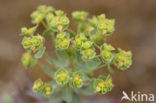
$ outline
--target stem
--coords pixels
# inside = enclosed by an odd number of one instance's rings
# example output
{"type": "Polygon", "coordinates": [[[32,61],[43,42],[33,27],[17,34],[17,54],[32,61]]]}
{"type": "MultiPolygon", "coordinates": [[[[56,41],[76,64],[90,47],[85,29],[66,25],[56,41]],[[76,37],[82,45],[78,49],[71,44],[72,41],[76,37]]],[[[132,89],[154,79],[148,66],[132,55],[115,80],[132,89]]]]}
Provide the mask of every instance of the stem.
{"type": "Polygon", "coordinates": [[[103,64],[98,67],[96,68],[98,69],[102,68],[106,66],[106,64],[103,64]]]}
{"type": "Polygon", "coordinates": [[[52,59],[48,54],[46,51],[44,54],[46,58],[46,60],[49,64],[53,66],[56,71],[58,67],[56,67],[52,60],[52,59]]]}
{"type": "Polygon", "coordinates": [[[48,27],[44,21],[41,21],[42,25],[47,29],[48,29],[48,27]]]}
{"type": "Polygon", "coordinates": [[[100,48],[96,43],[92,43],[94,44],[96,48],[100,49],[100,48]]]}

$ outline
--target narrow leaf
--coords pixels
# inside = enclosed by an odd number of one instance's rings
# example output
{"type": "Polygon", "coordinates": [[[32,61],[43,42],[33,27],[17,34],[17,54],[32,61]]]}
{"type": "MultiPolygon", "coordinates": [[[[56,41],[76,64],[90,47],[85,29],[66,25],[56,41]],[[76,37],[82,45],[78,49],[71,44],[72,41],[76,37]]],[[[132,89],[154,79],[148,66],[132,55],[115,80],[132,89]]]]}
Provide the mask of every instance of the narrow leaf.
{"type": "Polygon", "coordinates": [[[37,59],[42,57],[44,53],[46,48],[44,47],[38,51],[34,56],[34,58],[36,58],[37,59]]]}
{"type": "Polygon", "coordinates": [[[78,95],[74,92],[73,93],[73,103],[83,103],[83,102],[78,95]]]}
{"type": "Polygon", "coordinates": [[[71,88],[70,88],[66,86],[62,89],[63,95],[62,93],[63,99],[63,100],[67,102],[67,103],[71,103],[72,101],[72,92],[71,88]]]}
{"type": "Polygon", "coordinates": [[[53,78],[54,74],[54,72],[48,67],[42,64],[40,64],[41,67],[44,72],[49,76],[53,78]]]}
{"type": "Polygon", "coordinates": [[[114,72],[110,64],[108,64],[107,67],[110,73],[113,73],[114,72]]]}
{"type": "Polygon", "coordinates": [[[69,65],[69,61],[64,61],[58,60],[60,61],[52,59],[48,54],[44,55],[46,56],[46,61],[51,65],[55,67],[56,69],[60,67],[67,67],[69,65]]]}
{"type": "Polygon", "coordinates": [[[84,62],[83,60],[79,61],[77,65],[77,69],[80,69],[85,72],[90,72],[94,70],[99,66],[101,62],[99,58],[98,57],[91,60],[86,61],[84,62]]]}

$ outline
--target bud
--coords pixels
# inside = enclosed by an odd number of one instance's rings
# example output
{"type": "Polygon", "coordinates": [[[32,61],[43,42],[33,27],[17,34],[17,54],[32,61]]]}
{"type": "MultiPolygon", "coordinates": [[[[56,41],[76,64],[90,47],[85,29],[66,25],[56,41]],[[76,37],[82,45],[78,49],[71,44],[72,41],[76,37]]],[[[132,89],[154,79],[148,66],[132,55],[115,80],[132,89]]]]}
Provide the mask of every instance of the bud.
{"type": "Polygon", "coordinates": [[[86,19],[88,15],[88,13],[83,11],[76,11],[72,13],[72,17],[74,21],[79,22],[84,22],[86,19]]]}
{"type": "Polygon", "coordinates": [[[54,78],[56,81],[58,85],[63,86],[69,82],[69,77],[70,79],[69,73],[66,69],[62,68],[60,69],[58,69],[55,73],[54,78]]]}
{"type": "Polygon", "coordinates": [[[70,81],[70,86],[74,88],[74,87],[79,88],[81,88],[83,86],[84,74],[83,73],[78,71],[79,72],[74,72],[72,73],[72,77],[70,81]]]}
{"type": "Polygon", "coordinates": [[[43,95],[46,97],[50,97],[52,94],[53,93],[53,89],[51,85],[47,84],[45,84],[43,88],[43,95]]]}
{"type": "Polygon", "coordinates": [[[132,62],[132,53],[129,51],[127,52],[123,50],[119,49],[118,51],[120,51],[115,55],[114,59],[114,63],[117,67],[118,68],[122,70],[125,70],[131,66],[132,62]]]}
{"type": "Polygon", "coordinates": [[[34,88],[32,88],[35,93],[41,93],[43,89],[44,84],[42,80],[40,79],[39,79],[35,81],[33,87],[34,88]]]}
{"type": "Polygon", "coordinates": [[[27,68],[31,66],[32,58],[31,54],[29,53],[24,53],[21,60],[24,67],[27,68]]]}

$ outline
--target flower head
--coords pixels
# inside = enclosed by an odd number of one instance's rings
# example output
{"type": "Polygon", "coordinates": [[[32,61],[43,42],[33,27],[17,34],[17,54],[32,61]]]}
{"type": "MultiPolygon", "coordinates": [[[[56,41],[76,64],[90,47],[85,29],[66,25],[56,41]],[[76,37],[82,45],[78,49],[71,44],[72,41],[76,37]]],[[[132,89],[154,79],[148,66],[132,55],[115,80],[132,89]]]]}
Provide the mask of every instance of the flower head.
{"type": "Polygon", "coordinates": [[[118,51],[120,51],[115,55],[114,59],[114,63],[119,69],[124,70],[125,70],[131,66],[132,62],[132,53],[129,51],[127,52],[123,50],[119,49],[118,51]]]}
{"type": "Polygon", "coordinates": [[[102,57],[105,62],[109,63],[113,60],[114,56],[112,52],[111,51],[115,50],[114,47],[113,47],[110,45],[105,43],[101,46],[100,51],[100,53],[102,57]]]}
{"type": "Polygon", "coordinates": [[[111,91],[114,86],[112,83],[112,79],[109,75],[106,77],[100,77],[99,75],[99,78],[94,80],[94,88],[95,92],[100,94],[104,94],[110,91],[111,91]]]}
{"type": "Polygon", "coordinates": [[[82,72],[78,71],[77,72],[73,72],[72,75],[70,82],[70,86],[72,87],[81,88],[83,85],[84,78],[84,74],[82,72]]]}
{"type": "Polygon", "coordinates": [[[76,11],[72,13],[72,17],[74,21],[79,22],[84,22],[86,19],[88,15],[88,13],[83,11],[76,11]]]}
{"type": "Polygon", "coordinates": [[[61,49],[67,49],[69,47],[70,43],[70,41],[69,34],[65,32],[61,32],[63,33],[59,33],[56,38],[55,40],[56,44],[56,48],[61,49]]]}
{"type": "Polygon", "coordinates": [[[58,85],[62,86],[68,83],[69,82],[69,78],[70,78],[69,74],[67,70],[63,68],[60,69],[55,72],[55,76],[54,77],[58,85]]]}
{"type": "Polygon", "coordinates": [[[41,93],[44,85],[43,81],[40,79],[39,79],[35,81],[32,89],[33,89],[33,91],[37,93],[41,93]]]}
{"type": "Polygon", "coordinates": [[[82,57],[85,59],[93,59],[95,57],[96,53],[94,48],[91,48],[87,49],[81,50],[82,57]]]}
{"type": "Polygon", "coordinates": [[[21,28],[21,35],[24,36],[33,36],[33,35],[35,32],[37,28],[37,26],[30,28],[29,29],[25,27],[21,28]]]}
{"type": "Polygon", "coordinates": [[[33,51],[36,51],[43,47],[44,42],[44,38],[42,36],[38,35],[36,36],[28,37],[24,37],[22,41],[22,44],[25,49],[33,51]]]}
{"type": "Polygon", "coordinates": [[[52,95],[53,91],[53,89],[51,85],[47,84],[45,84],[43,88],[43,95],[47,97],[50,97],[52,95]]]}

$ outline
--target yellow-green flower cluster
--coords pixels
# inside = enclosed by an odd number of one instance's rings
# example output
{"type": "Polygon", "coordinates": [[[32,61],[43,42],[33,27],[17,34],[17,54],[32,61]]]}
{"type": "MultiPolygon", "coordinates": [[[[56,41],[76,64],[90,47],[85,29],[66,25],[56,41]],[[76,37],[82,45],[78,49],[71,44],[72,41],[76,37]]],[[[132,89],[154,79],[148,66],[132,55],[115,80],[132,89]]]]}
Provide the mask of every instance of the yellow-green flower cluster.
{"type": "Polygon", "coordinates": [[[70,86],[74,88],[74,87],[77,88],[81,88],[83,85],[84,78],[84,74],[82,72],[78,71],[74,72],[73,72],[71,76],[70,83],[69,81],[70,86]]]}
{"type": "Polygon", "coordinates": [[[38,24],[43,21],[43,20],[49,13],[53,13],[54,12],[54,8],[50,6],[46,6],[42,5],[43,6],[39,6],[36,11],[34,11],[31,15],[33,25],[34,24],[38,24]]]}
{"type": "Polygon", "coordinates": [[[115,22],[114,19],[107,19],[104,14],[102,14],[98,16],[98,24],[97,25],[98,29],[103,33],[101,34],[108,35],[112,34],[112,33],[114,30],[114,26],[115,22]]]}
{"type": "Polygon", "coordinates": [[[68,73],[67,69],[63,68],[58,69],[55,73],[54,78],[57,83],[59,86],[63,86],[69,82],[70,76],[69,71],[68,73]]]}
{"type": "Polygon", "coordinates": [[[93,59],[94,58],[96,54],[95,49],[93,46],[93,42],[89,41],[84,41],[82,45],[81,51],[80,51],[82,55],[83,58],[88,59],[93,59]]]}
{"type": "Polygon", "coordinates": [[[53,31],[57,32],[61,32],[67,29],[69,25],[69,21],[70,22],[67,16],[65,16],[67,15],[63,13],[65,12],[58,10],[56,11],[55,12],[56,16],[52,15],[54,14],[49,14],[46,19],[48,24],[50,28],[52,28],[53,31]]]}
{"type": "Polygon", "coordinates": [[[74,44],[76,48],[80,49],[82,46],[83,42],[87,40],[87,37],[82,33],[80,34],[75,36],[75,39],[74,44]]]}
{"type": "Polygon", "coordinates": [[[132,62],[132,53],[129,51],[127,52],[123,50],[119,49],[118,51],[120,51],[115,55],[114,60],[115,67],[116,65],[117,67],[118,68],[122,70],[125,70],[131,66],[132,62]]]}
{"type": "Polygon", "coordinates": [[[52,95],[53,91],[53,90],[52,86],[46,83],[45,83],[40,79],[39,79],[35,81],[32,89],[35,93],[38,93],[46,97],[50,97],[52,95]]]}
{"type": "Polygon", "coordinates": [[[29,29],[25,27],[21,28],[21,35],[24,36],[33,36],[37,28],[37,26],[36,26],[29,28],[29,29]]]}
{"type": "Polygon", "coordinates": [[[113,47],[109,44],[105,43],[101,46],[100,51],[100,53],[104,61],[104,62],[109,63],[113,60],[114,55],[113,55],[112,51],[115,50],[114,47],[113,47]]]}
{"type": "Polygon", "coordinates": [[[52,95],[53,91],[53,90],[52,86],[48,84],[44,84],[43,91],[42,95],[43,94],[45,97],[50,97],[52,95]]]}
{"type": "Polygon", "coordinates": [[[33,58],[31,54],[32,53],[27,52],[25,53],[24,53],[21,59],[22,63],[25,68],[27,68],[34,65],[34,63],[35,65],[37,61],[35,61],[37,60],[33,58]]]}
{"type": "Polygon", "coordinates": [[[104,94],[110,91],[111,91],[114,86],[112,83],[112,78],[110,76],[106,76],[108,77],[103,79],[101,78],[99,78],[95,80],[94,87],[95,92],[100,94],[104,94]]]}
{"type": "Polygon", "coordinates": [[[44,38],[42,36],[38,35],[36,36],[28,37],[24,37],[22,41],[22,43],[23,47],[27,50],[30,50],[34,52],[42,48],[44,44],[44,38]]]}
{"type": "Polygon", "coordinates": [[[61,10],[56,10],[52,7],[43,5],[38,7],[36,11],[31,14],[32,23],[36,25],[30,28],[23,27],[21,30],[21,35],[25,37],[22,39],[22,44],[24,48],[27,52],[23,54],[21,61],[23,65],[27,68],[37,64],[37,60],[45,54],[46,60],[49,64],[58,70],[55,72],[42,64],[40,65],[42,68],[54,81],[49,83],[45,83],[39,79],[35,81],[32,89],[36,93],[38,93],[46,97],[50,97],[53,93],[53,89],[57,88],[56,92],[59,92],[62,86],[64,90],[62,92],[64,101],[69,102],[74,102],[69,98],[63,96],[69,93],[71,93],[70,97],[77,92],[70,91],[73,89],[80,90],[80,92],[88,87],[92,87],[92,89],[95,93],[104,94],[112,90],[113,86],[112,79],[109,74],[107,77],[103,76],[99,76],[98,78],[94,78],[94,71],[105,66],[106,66],[111,74],[112,70],[112,65],[116,65],[118,69],[124,70],[128,68],[132,63],[132,55],[130,51],[127,52],[123,50],[119,49],[119,53],[113,53],[114,47],[106,43],[106,37],[113,33],[114,30],[115,20],[106,18],[105,13],[98,16],[93,16],[93,18],[88,19],[88,13],[83,11],[77,11],[72,13],[72,19],[77,22],[77,30],[71,30],[69,27],[68,29],[70,21],[65,12],[61,10]],[[45,53],[46,47],[44,46],[45,42],[43,36],[48,36],[46,35],[52,36],[55,46],[58,58],[55,60],[52,59],[45,53]],[[35,35],[36,29],[42,25],[45,29],[41,35],[35,35]],[[90,85],[87,84],[90,82],[90,85]],[[68,68],[71,67],[72,69],[68,68]]]}
{"type": "Polygon", "coordinates": [[[72,13],[72,17],[74,21],[79,22],[83,22],[87,19],[88,13],[83,11],[76,11],[72,13]]]}
{"type": "Polygon", "coordinates": [[[44,85],[43,81],[40,79],[39,79],[35,81],[32,89],[35,93],[41,93],[42,91],[42,89],[44,85]]]}
{"type": "Polygon", "coordinates": [[[67,49],[69,47],[70,43],[70,41],[69,34],[65,32],[60,32],[62,33],[57,34],[55,41],[56,45],[55,43],[56,48],[61,49],[67,49]]]}
{"type": "Polygon", "coordinates": [[[83,58],[86,59],[93,59],[95,57],[96,53],[95,52],[95,48],[93,46],[93,42],[88,40],[88,38],[82,33],[79,34],[75,36],[74,45],[76,49],[80,50],[80,54],[81,53],[83,58]]]}

